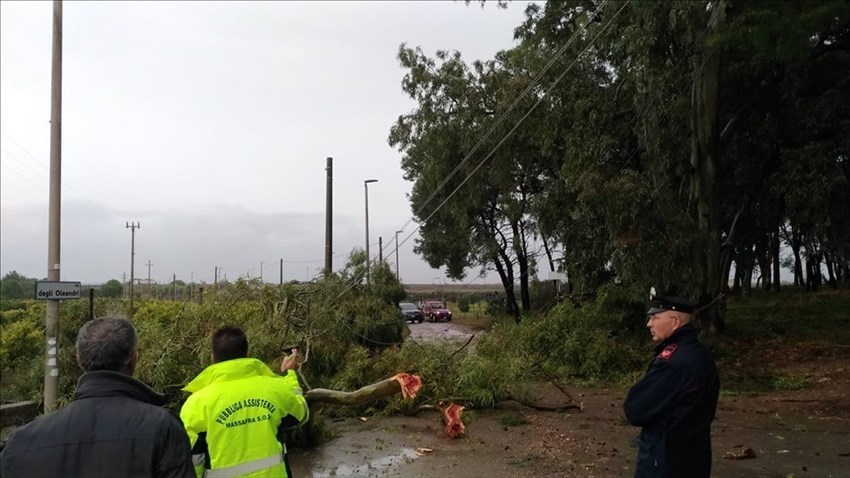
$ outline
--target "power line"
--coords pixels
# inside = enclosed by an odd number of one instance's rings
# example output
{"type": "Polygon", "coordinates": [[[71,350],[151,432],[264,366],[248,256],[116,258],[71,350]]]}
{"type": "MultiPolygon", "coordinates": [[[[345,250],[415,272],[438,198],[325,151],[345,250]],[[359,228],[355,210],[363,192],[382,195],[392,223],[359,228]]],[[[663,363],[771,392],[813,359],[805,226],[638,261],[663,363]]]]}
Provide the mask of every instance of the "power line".
{"type": "MultiPolygon", "coordinates": [[[[454,196],[466,183],[519,127],[544,99],[548,97],[551,92],[572,68],[576,63],[595,43],[628,4],[630,0],[627,0],[616,12],[600,30],[597,34],[545,91],[540,97],[532,106],[496,145],[461,182],[431,213],[423,222],[426,222],[444,206],[450,198],[454,196]]],[[[418,225],[399,245],[399,247],[408,241],[421,227],[418,225]]],[[[590,19],[583,27],[580,32],[595,18],[599,10],[608,1],[606,0],[594,13],[590,19]]],[[[334,299],[335,301],[355,285],[358,281],[352,283],[338,295],[334,299]]],[[[405,225],[410,224],[414,217],[412,217],[405,225]]],[[[578,30],[571,39],[572,40],[579,32],[578,30]]]]}
{"type": "MultiPolygon", "coordinates": [[[[628,4],[630,1],[626,1],[599,31],[598,33],[555,80],[525,114],[520,119],[514,126],[476,166],[451,193],[444,197],[443,201],[421,222],[426,222],[438,212],[469,180],[509,138],[530,115],[544,99],[546,99],[554,88],[572,68],[575,64],[595,43],[599,39],[601,35],[628,4]]],[[[408,241],[422,226],[418,225],[399,245],[399,247],[408,241]]],[[[595,18],[599,8],[594,13],[590,21],[595,18]]],[[[414,219],[411,217],[406,224],[408,224],[414,219]]]]}
{"type": "Polygon", "coordinates": [[[0,166],[2,166],[6,168],[13,173],[17,175],[31,184],[35,186],[45,192],[49,192],[44,186],[37,183],[31,179],[19,172],[13,168],[7,163],[0,162],[0,166]]]}
{"type": "Polygon", "coordinates": [[[597,8],[589,18],[587,22],[578,29],[571,37],[556,53],[526,88],[502,114],[485,134],[475,145],[465,157],[443,181],[433,190],[431,194],[421,206],[414,213],[400,229],[405,229],[424,208],[436,197],[439,192],[448,182],[466,163],[484,142],[507,117],[525,96],[533,89],[543,76],[549,69],[583,31],[585,31],[588,25],[595,20],[597,14],[608,1],[606,0],[597,7],[597,8]]]}

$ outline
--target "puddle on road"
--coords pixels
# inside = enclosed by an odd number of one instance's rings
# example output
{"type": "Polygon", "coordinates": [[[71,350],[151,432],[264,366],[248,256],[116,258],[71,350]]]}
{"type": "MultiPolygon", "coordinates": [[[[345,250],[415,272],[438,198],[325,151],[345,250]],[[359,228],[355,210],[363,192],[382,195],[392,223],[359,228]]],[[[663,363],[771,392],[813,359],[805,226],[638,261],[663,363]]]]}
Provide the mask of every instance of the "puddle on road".
{"type": "Polygon", "coordinates": [[[419,457],[413,448],[402,448],[400,452],[392,455],[387,455],[374,459],[367,463],[357,465],[342,463],[329,470],[320,470],[312,472],[312,478],[318,478],[351,477],[374,476],[380,476],[380,472],[387,472],[394,466],[410,462],[419,457]]]}
{"type": "Polygon", "coordinates": [[[410,334],[411,339],[424,342],[433,342],[451,340],[468,340],[470,336],[475,333],[462,326],[449,323],[423,323],[409,326],[410,334]]]}

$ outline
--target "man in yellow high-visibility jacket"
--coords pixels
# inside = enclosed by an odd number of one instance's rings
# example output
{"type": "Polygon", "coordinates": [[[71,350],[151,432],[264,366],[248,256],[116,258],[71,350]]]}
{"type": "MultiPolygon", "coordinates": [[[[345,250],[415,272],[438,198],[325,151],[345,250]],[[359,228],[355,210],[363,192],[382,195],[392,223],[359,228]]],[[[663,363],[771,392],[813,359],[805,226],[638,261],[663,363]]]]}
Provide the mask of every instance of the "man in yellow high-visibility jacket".
{"type": "Polygon", "coordinates": [[[225,326],[216,330],[212,337],[212,363],[183,389],[191,394],[181,409],[180,416],[190,438],[196,473],[199,477],[212,478],[247,477],[290,477],[285,447],[278,439],[279,429],[300,425],[308,419],[309,410],[294,370],[297,362],[297,350],[283,360],[280,366],[281,376],[276,374],[260,360],[248,358],[248,341],[243,331],[235,327],[225,326]]]}

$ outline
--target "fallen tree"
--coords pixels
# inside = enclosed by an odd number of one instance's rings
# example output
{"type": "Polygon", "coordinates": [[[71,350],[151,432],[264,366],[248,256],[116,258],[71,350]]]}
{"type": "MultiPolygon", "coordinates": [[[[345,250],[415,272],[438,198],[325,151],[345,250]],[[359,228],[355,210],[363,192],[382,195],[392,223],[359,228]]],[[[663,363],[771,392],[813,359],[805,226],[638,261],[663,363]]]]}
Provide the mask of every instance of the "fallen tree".
{"type": "Polygon", "coordinates": [[[323,403],[346,406],[356,406],[401,393],[405,399],[413,399],[421,387],[421,380],[418,376],[405,373],[401,373],[376,383],[365,386],[355,391],[348,392],[318,388],[305,392],[304,396],[308,404],[323,403]]]}

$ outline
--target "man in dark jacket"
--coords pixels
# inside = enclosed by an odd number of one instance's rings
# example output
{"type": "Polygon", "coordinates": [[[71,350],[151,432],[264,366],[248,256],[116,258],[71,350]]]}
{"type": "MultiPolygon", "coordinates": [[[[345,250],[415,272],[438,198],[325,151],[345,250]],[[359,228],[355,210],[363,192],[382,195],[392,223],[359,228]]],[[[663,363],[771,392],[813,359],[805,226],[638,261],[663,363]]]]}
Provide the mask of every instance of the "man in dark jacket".
{"type": "Polygon", "coordinates": [[[678,297],[656,295],[653,287],[647,325],[656,344],[653,358],[644,377],[629,390],[624,405],[624,412],[630,424],[642,427],[638,440],[638,454],[635,470],[635,478],[663,477],[676,478],[709,478],[711,467],[710,425],[715,415],[719,391],[719,379],[714,361],[698,340],[697,331],[691,323],[696,305],[678,297]]]}
{"type": "Polygon", "coordinates": [[[73,402],[57,411],[41,417],[16,431],[0,455],[0,474],[3,478],[64,477],[166,477],[194,478],[189,440],[180,421],[162,406],[166,398],[132,377],[138,359],[137,338],[134,328],[127,320],[115,317],[93,319],[80,329],[76,344],[78,363],[85,373],[80,377],[73,402]]]}

